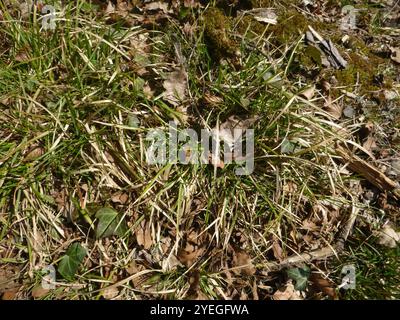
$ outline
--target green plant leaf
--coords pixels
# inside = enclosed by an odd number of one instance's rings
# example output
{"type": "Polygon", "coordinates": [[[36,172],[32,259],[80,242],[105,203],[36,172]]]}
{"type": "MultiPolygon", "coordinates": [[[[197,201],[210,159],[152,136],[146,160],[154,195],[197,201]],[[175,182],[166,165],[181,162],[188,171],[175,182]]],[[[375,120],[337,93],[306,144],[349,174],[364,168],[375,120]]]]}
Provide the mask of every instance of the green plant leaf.
{"type": "Polygon", "coordinates": [[[287,274],[289,278],[295,281],[295,289],[298,290],[302,291],[306,289],[308,279],[310,275],[310,268],[306,266],[302,268],[294,268],[287,270],[287,274]]]}
{"type": "Polygon", "coordinates": [[[96,213],[96,217],[98,221],[96,232],[96,237],[99,238],[108,237],[112,235],[116,235],[122,237],[125,233],[127,231],[127,227],[125,221],[121,220],[120,215],[114,210],[110,208],[102,208],[96,213]]]}
{"type": "Polygon", "coordinates": [[[79,243],[74,243],[70,245],[70,246],[60,262],[58,267],[58,271],[64,279],[69,280],[73,280],[74,277],[79,267],[83,260],[86,255],[86,249],[82,247],[79,243]]]}

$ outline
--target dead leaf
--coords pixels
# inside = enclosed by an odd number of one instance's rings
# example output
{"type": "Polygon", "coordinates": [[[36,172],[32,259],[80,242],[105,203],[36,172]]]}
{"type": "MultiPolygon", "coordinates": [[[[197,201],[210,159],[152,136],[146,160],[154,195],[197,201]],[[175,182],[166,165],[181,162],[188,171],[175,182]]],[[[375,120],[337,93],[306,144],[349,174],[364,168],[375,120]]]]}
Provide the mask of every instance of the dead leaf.
{"type": "Polygon", "coordinates": [[[278,290],[273,294],[272,299],[275,300],[303,300],[303,299],[300,294],[299,291],[296,291],[293,284],[291,280],[289,280],[285,287],[282,288],[278,290]]]}
{"type": "Polygon", "coordinates": [[[40,147],[41,146],[38,146],[31,148],[31,150],[27,152],[27,153],[24,158],[24,161],[28,162],[36,159],[43,155],[45,152],[44,148],[40,147]]]}
{"type": "Polygon", "coordinates": [[[207,92],[207,93],[204,94],[203,97],[204,102],[210,105],[215,106],[220,104],[224,101],[222,97],[217,96],[207,92]]]}
{"type": "Polygon", "coordinates": [[[14,288],[16,289],[11,289],[4,292],[2,296],[2,300],[13,300],[15,299],[18,292],[18,289],[14,288]]]}
{"type": "Polygon", "coordinates": [[[261,22],[269,24],[276,25],[278,21],[277,20],[278,17],[274,11],[270,8],[262,8],[258,9],[255,9],[251,10],[251,12],[256,20],[259,22],[261,22]]]}
{"type": "Polygon", "coordinates": [[[177,69],[177,70],[170,73],[165,81],[164,80],[163,86],[165,90],[163,94],[164,99],[170,103],[175,106],[179,105],[182,100],[186,98],[187,84],[187,72],[182,68],[177,69]]]}
{"type": "Polygon", "coordinates": [[[283,256],[283,250],[279,243],[278,238],[274,239],[272,246],[273,253],[275,258],[279,260],[280,261],[282,261],[284,257],[283,256]]]}
{"type": "Polygon", "coordinates": [[[390,47],[391,53],[392,53],[391,58],[393,61],[399,64],[400,64],[400,48],[395,47],[397,48],[390,47]]]}
{"type": "Polygon", "coordinates": [[[248,253],[244,250],[240,249],[236,249],[235,251],[234,249],[233,259],[232,263],[234,268],[233,272],[238,275],[240,274],[244,275],[249,276],[253,275],[256,271],[256,269],[253,264],[251,258],[248,253]]]}
{"type": "Polygon", "coordinates": [[[378,147],[376,143],[376,141],[374,137],[370,135],[371,136],[368,136],[366,140],[363,144],[363,148],[367,150],[368,151],[372,151],[377,149],[378,147]]]}
{"type": "Polygon", "coordinates": [[[315,87],[314,85],[302,91],[299,95],[306,99],[306,100],[310,100],[314,97],[315,93],[315,87]]]}
{"type": "Polygon", "coordinates": [[[151,231],[150,224],[144,220],[143,220],[136,231],[136,235],[137,243],[142,246],[143,246],[145,250],[149,249],[152,246],[153,242],[151,234],[151,231]]]}
{"type": "Polygon", "coordinates": [[[395,248],[398,244],[400,241],[400,232],[396,232],[390,225],[385,225],[381,230],[377,232],[378,240],[378,244],[391,248],[395,248]]]}
{"type": "Polygon", "coordinates": [[[20,286],[17,281],[16,279],[19,277],[19,273],[20,271],[18,267],[10,265],[9,266],[5,265],[0,268],[0,294],[8,290],[15,289],[20,286]]]}
{"type": "Polygon", "coordinates": [[[332,100],[330,96],[328,96],[327,100],[324,106],[326,111],[335,119],[337,120],[340,119],[343,113],[343,106],[340,105],[334,102],[332,102],[332,100]]]}
{"type": "Polygon", "coordinates": [[[125,193],[121,191],[116,191],[111,197],[111,201],[113,201],[115,203],[126,204],[129,198],[128,194],[125,193]]]}
{"type": "Polygon", "coordinates": [[[15,61],[23,63],[24,62],[30,61],[29,60],[29,56],[26,50],[27,49],[24,49],[20,50],[17,54],[15,58],[15,61]]]}
{"type": "Polygon", "coordinates": [[[168,3],[166,2],[156,1],[146,4],[143,8],[146,10],[151,11],[155,11],[159,10],[166,14],[169,13],[173,13],[173,10],[172,10],[168,8],[168,3]]]}
{"type": "Polygon", "coordinates": [[[32,297],[35,299],[39,299],[45,296],[49,293],[50,290],[48,289],[43,288],[41,285],[37,285],[32,291],[32,297]]]}
{"type": "Polygon", "coordinates": [[[188,267],[192,266],[203,254],[205,250],[204,246],[199,238],[198,234],[195,230],[191,230],[186,236],[182,247],[178,251],[177,257],[179,261],[183,264],[188,267]]]}
{"type": "Polygon", "coordinates": [[[102,295],[105,299],[110,300],[114,299],[115,298],[119,295],[119,292],[118,288],[114,287],[111,287],[107,288],[102,291],[102,295]]]}
{"type": "Polygon", "coordinates": [[[114,4],[110,1],[109,1],[107,6],[105,10],[105,14],[108,15],[113,14],[111,13],[115,13],[115,8],[114,4]]]}
{"type": "Polygon", "coordinates": [[[319,291],[333,299],[336,299],[336,295],[335,284],[327,279],[323,278],[323,276],[319,273],[315,273],[314,271],[311,275],[309,280],[311,281],[312,285],[312,289],[316,290],[314,291],[319,291]]]}

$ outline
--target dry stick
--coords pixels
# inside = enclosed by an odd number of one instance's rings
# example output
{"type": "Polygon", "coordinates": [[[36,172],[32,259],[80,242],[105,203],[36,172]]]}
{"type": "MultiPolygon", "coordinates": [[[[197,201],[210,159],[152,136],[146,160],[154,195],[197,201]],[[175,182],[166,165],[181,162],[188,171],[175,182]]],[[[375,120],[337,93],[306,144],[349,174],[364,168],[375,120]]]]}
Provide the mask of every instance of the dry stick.
{"type": "Polygon", "coordinates": [[[325,259],[335,254],[334,248],[330,247],[324,247],[324,248],[306,253],[299,254],[297,255],[291,256],[279,263],[275,262],[272,262],[264,264],[256,265],[263,269],[262,273],[268,273],[274,271],[278,271],[286,267],[300,263],[307,263],[316,260],[320,260],[325,259]]]}
{"type": "MultiPolygon", "coordinates": [[[[337,49],[334,45],[331,40],[328,39],[328,41],[324,39],[321,35],[310,26],[307,27],[310,31],[312,35],[312,37],[316,38],[320,43],[321,47],[321,50],[326,54],[329,59],[330,57],[332,61],[333,60],[331,64],[336,67],[346,68],[347,64],[347,62],[341,55],[337,49]]],[[[311,39],[307,39],[313,42],[316,46],[316,42],[311,39]]]]}
{"type": "Polygon", "coordinates": [[[371,183],[382,191],[390,191],[394,198],[400,200],[400,190],[399,185],[384,174],[375,167],[359,157],[351,153],[351,152],[340,146],[339,145],[336,149],[337,154],[341,157],[342,162],[348,163],[348,168],[353,171],[361,175],[371,183]]]}

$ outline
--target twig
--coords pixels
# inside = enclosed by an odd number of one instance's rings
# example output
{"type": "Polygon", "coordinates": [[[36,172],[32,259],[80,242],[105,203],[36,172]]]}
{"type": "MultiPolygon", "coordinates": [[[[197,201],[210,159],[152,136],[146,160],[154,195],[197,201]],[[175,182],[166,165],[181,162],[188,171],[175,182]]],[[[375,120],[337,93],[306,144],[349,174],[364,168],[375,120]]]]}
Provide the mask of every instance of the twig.
{"type": "Polygon", "coordinates": [[[343,147],[339,146],[336,148],[336,152],[341,158],[342,162],[347,163],[350,170],[351,170],[361,175],[371,183],[382,191],[387,191],[391,192],[396,199],[400,199],[400,190],[399,185],[384,174],[375,167],[359,157],[351,153],[343,147]]]}

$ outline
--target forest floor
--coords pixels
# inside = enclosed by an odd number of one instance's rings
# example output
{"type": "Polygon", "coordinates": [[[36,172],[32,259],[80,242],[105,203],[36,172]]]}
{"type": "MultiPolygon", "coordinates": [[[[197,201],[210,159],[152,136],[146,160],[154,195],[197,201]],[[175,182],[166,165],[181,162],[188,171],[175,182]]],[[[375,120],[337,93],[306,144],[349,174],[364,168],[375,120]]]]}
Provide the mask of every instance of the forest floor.
{"type": "MultiPolygon", "coordinates": [[[[399,0],[373,1],[298,0],[196,1],[34,1],[0,1],[0,293],[3,299],[400,299],[400,6],[399,0]],[[181,131],[207,129],[215,139],[230,140],[232,130],[254,130],[254,151],[245,158],[255,160],[249,174],[239,175],[240,161],[228,162],[213,149],[204,163],[183,164],[169,161],[150,163],[147,151],[156,145],[148,136],[156,131],[171,135],[171,122],[181,131]]],[[[178,147],[188,159],[194,151],[183,139],[178,147]]]]}

